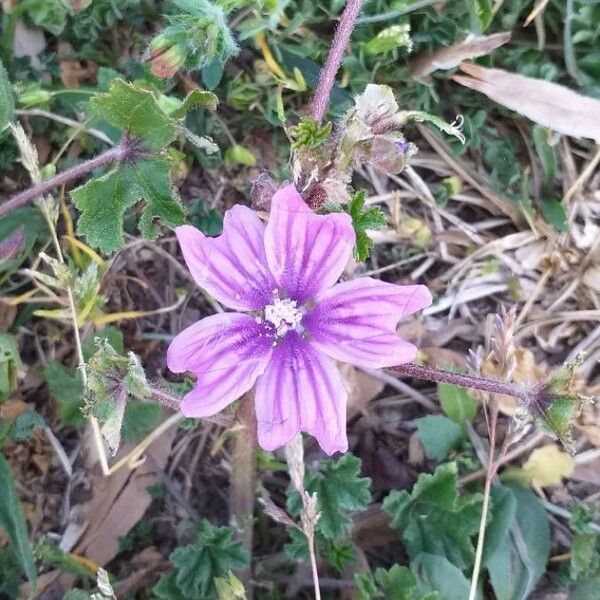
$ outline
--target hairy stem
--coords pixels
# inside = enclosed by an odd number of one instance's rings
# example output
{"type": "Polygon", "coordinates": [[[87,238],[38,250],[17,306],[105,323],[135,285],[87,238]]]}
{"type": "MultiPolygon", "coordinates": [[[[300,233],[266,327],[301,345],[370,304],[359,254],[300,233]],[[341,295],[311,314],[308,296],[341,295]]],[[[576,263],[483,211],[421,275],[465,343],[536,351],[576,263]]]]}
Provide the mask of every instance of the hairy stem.
{"type": "MultiPolygon", "coordinates": [[[[256,484],[257,429],[253,395],[249,392],[241,400],[237,415],[240,427],[235,433],[232,457],[231,489],[230,496],[230,513],[233,523],[239,530],[239,537],[250,557],[252,557],[253,535],[253,520],[256,484]]],[[[242,579],[247,585],[250,580],[251,566],[247,571],[242,574],[242,579]]],[[[252,598],[252,590],[248,589],[248,598],[252,598]]]]}
{"type": "Polygon", "coordinates": [[[409,363],[389,368],[394,372],[411,377],[439,383],[447,383],[497,394],[507,395],[525,401],[529,398],[530,393],[527,388],[518,384],[508,383],[486,378],[464,374],[438,369],[434,367],[424,366],[413,363],[409,363]]]}
{"type": "Polygon", "coordinates": [[[334,84],[336,75],[338,71],[364,0],[348,0],[333,38],[332,44],[324,66],[321,72],[317,87],[311,103],[311,115],[317,122],[321,123],[325,115],[329,101],[331,90],[334,84]]]}
{"type": "Polygon", "coordinates": [[[138,151],[136,143],[126,136],[117,147],[108,150],[94,158],[79,164],[55,176],[13,196],[0,204],[0,217],[48,193],[58,187],[69,184],[81,178],[91,172],[99,168],[115,162],[121,162],[133,159],[138,151]]]}

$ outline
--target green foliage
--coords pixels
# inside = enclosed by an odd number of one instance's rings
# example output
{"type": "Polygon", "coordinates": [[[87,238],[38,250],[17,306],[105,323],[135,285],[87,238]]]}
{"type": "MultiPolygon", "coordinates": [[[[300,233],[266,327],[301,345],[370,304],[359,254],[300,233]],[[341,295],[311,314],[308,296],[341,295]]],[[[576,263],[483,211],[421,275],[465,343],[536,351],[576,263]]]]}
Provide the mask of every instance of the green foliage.
{"type": "Polygon", "coordinates": [[[486,546],[484,550],[483,565],[488,570],[495,595],[498,600],[524,600],[529,597],[537,582],[544,572],[550,549],[550,530],[547,516],[541,503],[531,491],[519,487],[497,486],[492,490],[492,520],[486,533],[486,546]]]}
{"type": "Polygon", "coordinates": [[[17,371],[21,365],[21,361],[17,344],[16,339],[12,334],[0,334],[0,402],[7,399],[16,386],[17,371]]]}
{"type": "Polygon", "coordinates": [[[416,419],[417,430],[426,452],[429,457],[435,460],[440,461],[446,459],[450,451],[454,448],[456,448],[463,438],[463,431],[462,427],[447,417],[440,415],[427,415],[427,416],[416,419]]]}
{"type": "Polygon", "coordinates": [[[245,600],[246,598],[244,587],[240,580],[230,571],[227,575],[227,577],[216,577],[214,581],[217,594],[218,600],[245,600]]]}
{"type": "Polygon", "coordinates": [[[311,149],[316,148],[323,144],[331,134],[332,130],[332,123],[328,122],[321,126],[317,121],[309,117],[303,119],[295,126],[290,129],[289,134],[293,141],[292,146],[293,149],[311,149]]]}
{"type": "Polygon", "coordinates": [[[233,530],[228,527],[216,527],[204,520],[199,523],[196,540],[193,544],[175,549],[169,558],[175,570],[161,578],[153,590],[156,597],[162,600],[199,600],[216,598],[215,578],[228,576],[229,572],[245,568],[248,563],[248,557],[240,542],[236,542],[232,540],[233,530]]]}
{"type": "Polygon", "coordinates": [[[94,416],[103,424],[101,432],[113,452],[117,451],[122,437],[128,441],[136,441],[158,422],[160,415],[160,408],[152,404],[145,405],[137,400],[148,397],[147,383],[144,371],[137,357],[131,352],[126,356],[119,354],[106,339],[98,339],[96,343],[96,350],[87,363],[88,375],[88,383],[85,392],[85,411],[94,416]]]}
{"type": "Polygon", "coordinates": [[[39,413],[32,409],[31,409],[24,412],[17,417],[12,424],[10,435],[10,439],[17,441],[23,441],[31,438],[36,428],[42,428],[46,426],[46,424],[43,418],[39,413]]]}
{"type": "Polygon", "coordinates": [[[600,546],[598,542],[598,535],[593,533],[581,533],[574,536],[571,546],[570,567],[570,576],[573,582],[589,576],[600,574],[600,553],[599,555],[600,546]]]}
{"type": "Polygon", "coordinates": [[[0,525],[6,533],[10,541],[12,550],[29,582],[35,588],[37,579],[35,563],[28,536],[27,527],[25,519],[9,466],[4,456],[0,453],[0,488],[2,492],[0,496],[0,525]]]}
{"type": "Polygon", "coordinates": [[[568,231],[568,218],[564,206],[559,200],[553,199],[547,199],[542,202],[541,207],[542,215],[547,222],[554,226],[557,231],[564,232],[568,231]]]}
{"type": "Polygon", "coordinates": [[[90,569],[75,558],[71,554],[60,549],[57,545],[47,538],[42,538],[35,546],[35,555],[40,564],[47,567],[56,568],[73,575],[86,581],[92,581],[93,577],[90,573],[90,569]]]}
{"type": "Polygon", "coordinates": [[[388,570],[381,568],[376,569],[374,576],[360,572],[354,576],[357,587],[358,600],[373,600],[377,599],[394,600],[442,600],[441,596],[435,591],[424,591],[414,572],[406,566],[394,565],[388,570]]]}
{"type": "Polygon", "coordinates": [[[479,404],[468,392],[464,387],[445,383],[440,383],[437,387],[440,404],[443,411],[450,419],[461,426],[468,422],[472,422],[476,415],[479,404]]]}
{"type": "Polygon", "coordinates": [[[358,191],[350,200],[347,210],[351,217],[356,237],[356,244],[354,250],[354,254],[357,261],[363,262],[368,258],[373,242],[366,230],[375,230],[384,228],[387,224],[387,218],[381,209],[377,206],[365,207],[366,196],[364,191],[358,191]]]}
{"type": "Polygon", "coordinates": [[[47,226],[40,211],[34,208],[20,208],[0,217],[0,284],[9,279],[14,272],[30,255],[37,241],[46,230],[47,226]]]}
{"type": "Polygon", "coordinates": [[[410,23],[392,25],[382,30],[374,37],[369,40],[365,45],[365,52],[369,55],[375,55],[384,54],[400,48],[406,48],[409,52],[412,48],[412,43],[410,37],[410,23]]]}
{"type": "Polygon", "coordinates": [[[207,208],[205,204],[202,200],[198,200],[193,206],[190,211],[189,216],[190,223],[201,231],[206,235],[212,237],[220,235],[222,233],[223,225],[223,217],[221,213],[213,208],[207,208]]]}
{"type": "MultiPolygon", "coordinates": [[[[361,460],[349,453],[336,460],[328,459],[319,462],[319,472],[311,472],[306,476],[305,487],[310,494],[317,493],[318,510],[321,516],[316,526],[316,531],[327,539],[334,539],[347,535],[353,523],[347,511],[356,511],[363,510],[368,506],[371,496],[369,489],[371,479],[360,477],[361,460]]],[[[288,512],[295,517],[300,514],[302,504],[298,492],[291,492],[288,496],[288,512]]]]}
{"type": "Polygon", "coordinates": [[[461,569],[468,568],[472,563],[474,556],[474,548],[471,538],[478,530],[482,498],[480,494],[467,494],[459,497],[457,467],[454,462],[438,466],[433,474],[421,474],[411,493],[405,491],[392,491],[383,503],[383,508],[391,517],[391,527],[401,532],[401,537],[410,557],[414,558],[423,552],[447,557],[451,562],[461,569]]]}
{"type": "MultiPolygon", "coordinates": [[[[422,584],[422,589],[428,591],[427,600],[463,600],[469,596],[469,581],[458,567],[443,556],[425,553],[420,553],[410,565],[422,584]]],[[[477,596],[477,600],[483,600],[480,592],[477,596]]]]}
{"type": "Polygon", "coordinates": [[[256,163],[256,158],[252,152],[247,148],[239,144],[235,144],[227,149],[224,157],[226,162],[236,165],[240,165],[250,167],[254,166],[256,163]]]}
{"type": "Polygon", "coordinates": [[[218,99],[216,95],[208,91],[196,89],[189,93],[178,108],[171,113],[172,118],[180,119],[185,117],[187,113],[198,108],[205,108],[212,111],[216,111],[218,103],[218,99]]]}
{"type": "Polygon", "coordinates": [[[12,120],[14,111],[14,95],[5,67],[0,59],[0,135],[12,120]]]}
{"type": "Polygon", "coordinates": [[[143,209],[139,225],[143,235],[150,238],[155,237],[156,231],[152,220],[159,218],[172,227],[182,224],[184,220],[183,209],[178,199],[174,197],[168,163],[162,157],[144,158],[136,163],[120,165],[101,177],[93,179],[74,190],[71,195],[76,206],[82,213],[78,222],[78,232],[86,238],[89,244],[107,253],[117,250],[123,245],[123,218],[126,210],[143,198],[146,204],[143,209]]]}
{"type": "Polygon", "coordinates": [[[85,422],[85,417],[81,411],[83,404],[83,395],[84,389],[80,374],[76,371],[74,372],[57,361],[50,361],[46,366],[44,373],[44,377],[47,383],[50,394],[58,403],[58,414],[60,419],[63,424],[75,427],[81,427],[85,422]]]}
{"type": "Polygon", "coordinates": [[[136,86],[121,79],[113,81],[107,93],[98,95],[90,100],[90,113],[97,118],[111,124],[134,138],[142,141],[146,148],[157,150],[169,144],[175,139],[176,131],[171,120],[160,107],[154,95],[149,91],[136,86]]]}

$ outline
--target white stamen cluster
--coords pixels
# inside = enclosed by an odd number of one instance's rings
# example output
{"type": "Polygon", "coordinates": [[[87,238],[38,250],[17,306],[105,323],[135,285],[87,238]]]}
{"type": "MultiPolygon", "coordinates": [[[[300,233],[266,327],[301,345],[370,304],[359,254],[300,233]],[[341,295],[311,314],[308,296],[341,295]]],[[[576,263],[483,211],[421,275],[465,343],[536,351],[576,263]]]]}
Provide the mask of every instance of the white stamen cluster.
{"type": "Polygon", "coordinates": [[[301,322],[303,315],[302,311],[298,309],[296,300],[276,298],[273,303],[266,306],[264,310],[264,320],[272,325],[275,329],[277,337],[281,337],[291,330],[297,329],[301,322]]]}

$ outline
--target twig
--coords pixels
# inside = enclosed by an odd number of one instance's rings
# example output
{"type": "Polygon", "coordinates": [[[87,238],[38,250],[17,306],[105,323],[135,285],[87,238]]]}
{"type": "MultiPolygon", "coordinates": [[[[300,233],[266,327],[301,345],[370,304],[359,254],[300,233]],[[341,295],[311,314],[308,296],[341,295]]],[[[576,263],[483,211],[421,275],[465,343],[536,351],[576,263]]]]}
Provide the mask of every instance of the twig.
{"type": "Polygon", "coordinates": [[[89,128],[83,123],[55,113],[41,109],[23,109],[21,110],[16,110],[15,113],[20,116],[28,116],[46,118],[57,122],[80,130],[85,132],[101,141],[106,143],[111,146],[115,146],[115,143],[106,134],[99,130],[93,128],[89,128]]]}
{"type": "MultiPolygon", "coordinates": [[[[252,557],[253,535],[253,520],[256,484],[257,428],[253,394],[248,393],[241,400],[237,415],[238,420],[242,426],[235,433],[233,450],[231,462],[232,466],[230,501],[230,514],[235,526],[239,528],[239,537],[250,557],[252,557]]],[[[242,580],[248,584],[251,576],[251,564],[249,568],[242,576],[242,580]]],[[[248,590],[249,599],[252,595],[252,591],[248,590]]]]}
{"type": "Polygon", "coordinates": [[[126,136],[117,147],[110,149],[94,158],[79,164],[55,176],[11,197],[0,205],[0,217],[32,201],[49,193],[54,189],[71,183],[81,178],[85,175],[99,168],[115,162],[122,162],[134,159],[139,149],[136,143],[126,136]]]}
{"type": "Polygon", "coordinates": [[[331,90],[334,84],[336,75],[349,42],[356,21],[364,0],[348,0],[333,38],[332,44],[324,66],[321,72],[317,87],[311,103],[311,115],[317,122],[321,123],[325,115],[329,101],[331,90]]]}

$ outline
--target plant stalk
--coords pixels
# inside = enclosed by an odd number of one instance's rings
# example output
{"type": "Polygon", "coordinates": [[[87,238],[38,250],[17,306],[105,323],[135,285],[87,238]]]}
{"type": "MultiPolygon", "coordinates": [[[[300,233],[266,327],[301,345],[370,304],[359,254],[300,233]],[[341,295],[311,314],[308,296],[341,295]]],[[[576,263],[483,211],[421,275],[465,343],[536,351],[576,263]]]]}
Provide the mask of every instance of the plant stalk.
{"type": "Polygon", "coordinates": [[[477,585],[481,569],[486,529],[487,525],[487,518],[491,493],[491,486],[496,472],[497,466],[494,459],[494,453],[496,441],[497,424],[499,411],[498,405],[494,402],[490,422],[490,443],[489,448],[483,499],[482,508],[474,564],[472,573],[468,600],[475,600],[477,593],[477,585]]]}
{"type": "Polygon", "coordinates": [[[34,200],[47,194],[57,187],[69,184],[97,169],[115,162],[122,162],[133,159],[138,149],[136,143],[126,136],[117,147],[108,150],[94,158],[79,164],[53,177],[15,195],[0,204],[0,217],[34,200]]]}
{"type": "Polygon", "coordinates": [[[326,113],[329,102],[330,93],[335,82],[335,78],[340,66],[361,8],[364,0],[348,0],[333,38],[331,47],[324,66],[321,72],[317,87],[312,100],[310,114],[319,123],[321,123],[326,113]]]}
{"type": "MultiPolygon", "coordinates": [[[[253,545],[253,523],[256,483],[257,433],[257,427],[253,393],[248,393],[241,399],[237,417],[240,427],[235,431],[232,458],[231,486],[230,499],[230,516],[234,526],[239,532],[238,537],[251,558],[253,545]]],[[[241,574],[242,580],[248,588],[251,574],[251,563],[248,570],[241,574]]],[[[248,598],[252,598],[252,590],[248,589],[248,598]]]]}
{"type": "Polygon", "coordinates": [[[464,387],[488,392],[494,394],[507,395],[525,401],[529,399],[530,393],[527,388],[518,384],[508,383],[496,380],[438,369],[434,367],[424,366],[413,363],[406,363],[406,364],[390,367],[391,370],[402,375],[438,383],[448,383],[464,387]]]}

